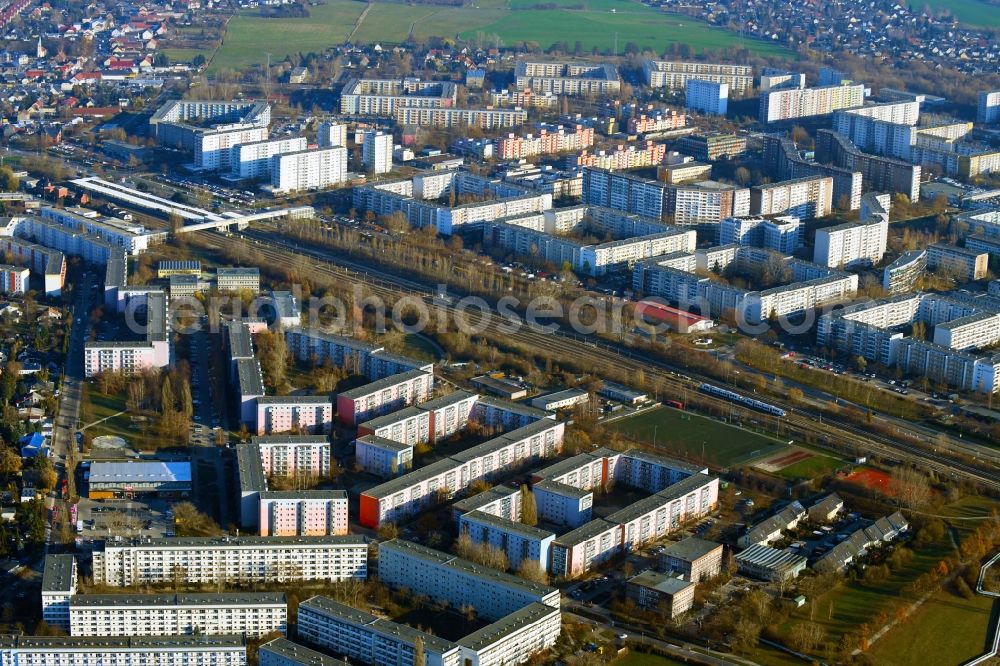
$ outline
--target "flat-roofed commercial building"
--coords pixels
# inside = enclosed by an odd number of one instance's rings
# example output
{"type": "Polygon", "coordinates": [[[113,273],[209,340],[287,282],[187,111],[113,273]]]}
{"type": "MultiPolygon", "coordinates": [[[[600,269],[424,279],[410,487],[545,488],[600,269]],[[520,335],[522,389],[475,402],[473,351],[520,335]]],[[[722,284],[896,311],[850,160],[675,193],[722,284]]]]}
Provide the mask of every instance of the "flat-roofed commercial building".
{"type": "Polygon", "coordinates": [[[381,544],[379,550],[379,576],[381,581],[394,587],[406,588],[415,594],[428,596],[436,601],[458,607],[471,604],[482,618],[498,619],[517,611],[529,604],[537,602],[558,609],[560,605],[560,592],[554,588],[525,580],[412,542],[395,539],[381,544]]]}
{"type": "Polygon", "coordinates": [[[735,556],[735,560],[739,571],[744,574],[752,577],[770,581],[774,581],[794,579],[806,568],[807,560],[803,557],[786,550],[780,550],[761,544],[753,544],[735,556]]]}
{"type": "Polygon", "coordinates": [[[167,496],[186,496],[192,489],[191,462],[145,461],[111,462],[100,462],[96,461],[91,464],[88,483],[90,498],[95,499],[151,493],[167,496]]]}
{"type": "Polygon", "coordinates": [[[545,62],[518,60],[515,65],[514,73],[516,81],[515,85],[520,90],[529,89],[537,93],[551,93],[557,95],[601,95],[618,93],[621,88],[621,80],[615,66],[605,63],[569,62],[545,62]]]}
{"type": "Polygon", "coordinates": [[[648,59],[642,64],[646,84],[653,88],[684,89],[690,80],[697,80],[725,84],[734,92],[742,94],[753,88],[753,71],[751,66],[694,62],[664,61],[648,59]]]}
{"type": "Polygon", "coordinates": [[[260,666],[348,666],[347,662],[334,658],[293,642],[281,636],[260,646],[258,653],[260,666]]]}
{"type": "Polygon", "coordinates": [[[648,570],[628,580],[626,586],[626,596],[635,601],[636,605],[643,608],[656,610],[666,605],[669,618],[675,618],[687,611],[692,607],[694,599],[695,583],[651,570],[648,570]]]}
{"type": "Polygon", "coordinates": [[[53,637],[2,635],[0,639],[0,663],[4,666],[132,666],[148,666],[153,658],[158,666],[246,666],[246,646],[243,638],[238,636],[171,636],[106,638],[102,637],[53,637]]]}
{"type": "Polygon", "coordinates": [[[258,583],[265,582],[366,580],[368,548],[364,537],[347,535],[315,537],[192,537],[147,539],[130,542],[101,542],[95,546],[93,557],[93,577],[96,584],[118,587],[127,587],[180,581],[187,583],[258,583]]]}
{"type": "Polygon", "coordinates": [[[221,292],[232,292],[249,291],[255,294],[260,292],[260,269],[256,267],[219,267],[216,271],[216,287],[221,292]]]}
{"type": "Polygon", "coordinates": [[[549,563],[549,550],[555,537],[554,533],[480,511],[474,511],[461,517],[459,523],[459,532],[468,534],[475,544],[485,544],[498,549],[506,554],[509,568],[519,570],[526,562],[536,561],[542,571],[547,571],[549,563]]]}
{"type": "Polygon", "coordinates": [[[70,636],[114,637],[188,635],[237,635],[255,639],[272,632],[285,632],[287,624],[287,602],[284,593],[262,592],[242,593],[166,594],[84,594],[74,596],[70,602],[70,636]]]}
{"type": "Polygon", "coordinates": [[[259,514],[258,527],[261,536],[278,536],[282,537],[344,535],[348,534],[348,501],[347,492],[343,490],[306,490],[304,491],[268,491],[259,493],[259,514]]]}
{"type": "Polygon", "coordinates": [[[314,596],[299,604],[297,628],[299,639],[333,654],[361,663],[377,666],[412,666],[415,662],[414,653],[417,640],[423,643],[423,659],[426,666],[458,666],[462,663],[459,645],[402,624],[383,619],[322,596],[314,596]]]}
{"type": "Polygon", "coordinates": [[[689,537],[678,542],[669,544],[662,555],[663,569],[668,572],[677,572],[683,575],[685,579],[694,583],[700,582],[702,578],[713,578],[721,573],[723,554],[723,546],[717,543],[693,537],[689,537]]]}

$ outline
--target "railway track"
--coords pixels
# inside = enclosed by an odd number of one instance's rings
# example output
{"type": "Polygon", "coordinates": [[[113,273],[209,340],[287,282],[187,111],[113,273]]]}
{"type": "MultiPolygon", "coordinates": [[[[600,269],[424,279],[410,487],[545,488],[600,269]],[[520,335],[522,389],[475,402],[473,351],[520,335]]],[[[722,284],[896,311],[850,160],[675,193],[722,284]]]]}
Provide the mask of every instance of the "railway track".
{"type": "MultiPolygon", "coordinates": [[[[963,478],[1000,490],[1000,454],[974,445],[959,447],[939,445],[945,452],[894,440],[841,419],[826,417],[820,423],[815,415],[781,400],[768,397],[768,401],[786,410],[786,417],[778,419],[698,391],[701,382],[719,380],[676,368],[644,353],[564,331],[541,332],[526,324],[513,332],[499,327],[507,320],[497,317],[486,317],[473,309],[460,313],[471,325],[531,348],[545,349],[570,359],[586,357],[596,374],[613,370],[635,373],[639,371],[678,391],[697,391],[699,400],[740,415],[742,419],[774,423],[776,434],[783,430],[789,438],[799,438],[841,454],[853,455],[859,450],[868,455],[876,454],[890,459],[917,464],[949,477],[963,478]],[[967,463],[947,454],[956,453],[984,460],[984,465],[967,463]]],[[[341,279],[363,282],[374,295],[395,299],[402,295],[417,295],[433,301],[435,292],[424,284],[407,278],[381,273],[373,274],[365,264],[313,248],[302,247],[277,233],[249,230],[242,235],[259,242],[254,249],[276,265],[287,265],[297,254],[318,261],[312,267],[317,273],[341,279]]],[[[221,249],[218,236],[201,232],[208,245],[221,249]]],[[[436,300],[433,305],[457,316],[459,310],[436,300]]]]}

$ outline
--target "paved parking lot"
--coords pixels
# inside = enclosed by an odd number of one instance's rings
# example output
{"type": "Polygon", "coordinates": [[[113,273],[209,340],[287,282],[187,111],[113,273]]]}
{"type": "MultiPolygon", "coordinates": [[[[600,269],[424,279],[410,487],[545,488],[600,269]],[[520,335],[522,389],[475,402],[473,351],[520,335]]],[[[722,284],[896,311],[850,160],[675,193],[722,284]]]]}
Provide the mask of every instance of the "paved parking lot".
{"type": "Polygon", "coordinates": [[[83,532],[78,534],[85,542],[117,536],[128,537],[138,536],[161,537],[172,531],[172,525],[166,513],[169,509],[169,502],[163,499],[135,500],[116,499],[98,500],[82,498],[78,506],[78,519],[83,520],[83,532]]]}

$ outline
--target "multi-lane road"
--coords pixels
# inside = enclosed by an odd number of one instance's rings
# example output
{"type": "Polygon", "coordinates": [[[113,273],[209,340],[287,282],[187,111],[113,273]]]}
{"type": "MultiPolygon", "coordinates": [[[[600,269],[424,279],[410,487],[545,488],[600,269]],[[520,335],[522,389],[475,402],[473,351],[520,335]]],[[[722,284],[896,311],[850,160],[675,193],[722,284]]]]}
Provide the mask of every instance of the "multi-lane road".
{"type": "MultiPolygon", "coordinates": [[[[781,399],[768,397],[767,400],[785,409],[788,415],[773,426],[785,436],[807,440],[847,454],[862,451],[916,464],[948,476],[976,481],[994,488],[1000,488],[997,452],[985,447],[967,443],[958,444],[945,439],[920,446],[874,433],[844,419],[825,417],[821,420],[813,413],[781,399]],[[961,459],[970,455],[971,450],[977,460],[967,462],[961,459]]],[[[485,318],[471,309],[460,314],[471,323],[533,348],[545,349],[550,353],[577,360],[585,357],[597,373],[608,370],[639,372],[678,392],[694,391],[701,382],[718,380],[675,367],[646,353],[619,345],[565,331],[544,332],[525,325],[514,333],[500,329],[503,319],[499,316],[485,318]]],[[[437,288],[321,249],[304,247],[278,233],[261,229],[251,229],[243,233],[248,238],[259,242],[254,248],[275,265],[290,265],[297,255],[309,257],[317,273],[365,283],[371,292],[393,298],[405,294],[433,300],[437,288]]],[[[717,402],[749,419],[766,422],[768,417],[702,394],[701,399],[717,402]]],[[[904,421],[893,423],[899,431],[919,439],[926,439],[926,433],[904,421]]],[[[458,311],[437,299],[433,305],[457,317],[458,311]]],[[[204,239],[211,243],[219,243],[218,235],[205,235],[204,239]]]]}

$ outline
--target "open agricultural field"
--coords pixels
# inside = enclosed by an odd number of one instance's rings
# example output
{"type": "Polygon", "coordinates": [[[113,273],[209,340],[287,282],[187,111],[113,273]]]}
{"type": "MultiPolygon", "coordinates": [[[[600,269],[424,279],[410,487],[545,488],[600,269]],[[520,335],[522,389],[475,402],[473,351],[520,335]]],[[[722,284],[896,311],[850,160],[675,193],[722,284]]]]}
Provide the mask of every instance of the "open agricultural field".
{"type": "Polygon", "coordinates": [[[934,11],[949,10],[958,21],[970,26],[993,28],[1000,28],[1000,4],[993,3],[982,0],[922,0],[918,2],[911,0],[910,4],[911,8],[919,9],[927,5],[934,11]]]}
{"type": "MultiPolygon", "coordinates": [[[[357,42],[403,43],[410,36],[421,38],[437,37],[507,44],[534,42],[544,49],[556,42],[564,42],[573,47],[579,42],[582,49],[588,52],[595,47],[602,50],[614,48],[616,32],[619,51],[623,51],[629,42],[661,52],[672,43],[687,43],[696,51],[740,47],[764,55],[794,57],[791,52],[764,41],[742,39],[737,35],[682,16],[665,13],[632,0],[557,0],[553,3],[530,0],[481,0],[469,6],[457,8],[382,2],[373,2],[351,39],[357,42]]],[[[281,19],[262,18],[254,11],[241,12],[230,21],[226,35],[211,64],[210,71],[246,66],[265,62],[268,51],[274,61],[296,52],[319,51],[348,39],[367,4],[358,0],[330,0],[324,5],[309,6],[309,18],[281,19]]]]}
{"type": "Polygon", "coordinates": [[[230,20],[223,42],[211,61],[210,72],[265,63],[269,52],[273,63],[290,54],[300,52],[320,51],[346,40],[365,7],[365,3],[353,0],[334,0],[324,5],[309,6],[310,16],[306,18],[270,19],[261,17],[255,12],[244,12],[236,15],[230,20]]]}
{"type": "Polygon", "coordinates": [[[776,454],[780,451],[789,449],[786,443],[776,440],[771,437],[730,425],[692,413],[665,407],[661,407],[637,415],[624,418],[609,425],[614,428],[650,445],[654,444],[666,455],[678,455],[701,461],[703,448],[708,464],[727,466],[753,458],[776,454]]]}

